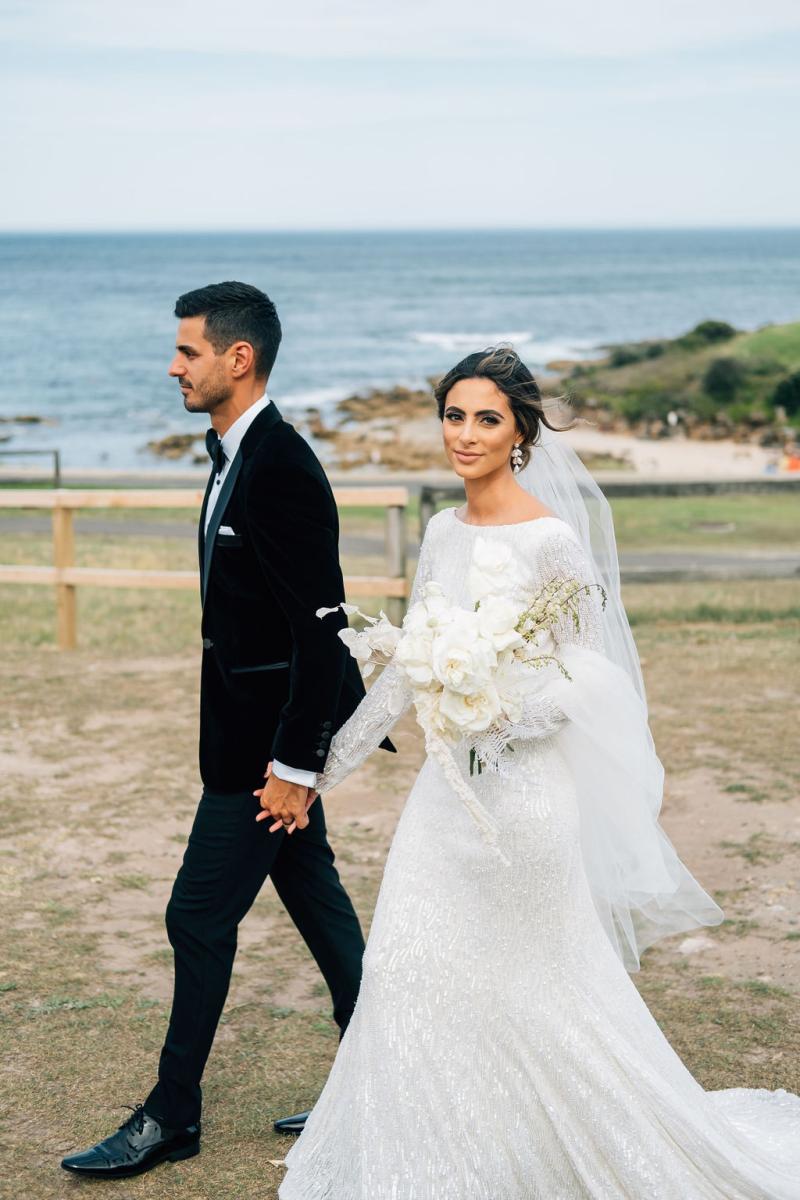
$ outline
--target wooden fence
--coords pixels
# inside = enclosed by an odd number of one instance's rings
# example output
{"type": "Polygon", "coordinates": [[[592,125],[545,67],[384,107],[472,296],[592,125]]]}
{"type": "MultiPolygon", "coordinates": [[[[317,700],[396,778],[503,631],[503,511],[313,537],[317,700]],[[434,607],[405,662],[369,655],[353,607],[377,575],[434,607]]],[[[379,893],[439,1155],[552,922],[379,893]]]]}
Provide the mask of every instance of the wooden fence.
{"type": "MultiPolygon", "coordinates": [[[[54,586],[56,602],[57,645],[61,649],[74,649],[77,644],[76,587],[81,586],[123,588],[198,589],[198,571],[178,571],[85,567],[75,566],[75,534],[73,516],[77,509],[155,509],[188,508],[200,511],[205,489],[95,490],[0,490],[0,509],[52,510],[53,566],[0,565],[0,584],[41,584],[54,586]]],[[[407,593],[406,568],[406,511],[409,493],[404,486],[336,488],[334,492],[338,506],[354,508],[379,506],[386,508],[386,575],[346,575],[345,588],[348,598],[378,596],[387,598],[387,614],[396,622],[402,619],[407,593]]]]}

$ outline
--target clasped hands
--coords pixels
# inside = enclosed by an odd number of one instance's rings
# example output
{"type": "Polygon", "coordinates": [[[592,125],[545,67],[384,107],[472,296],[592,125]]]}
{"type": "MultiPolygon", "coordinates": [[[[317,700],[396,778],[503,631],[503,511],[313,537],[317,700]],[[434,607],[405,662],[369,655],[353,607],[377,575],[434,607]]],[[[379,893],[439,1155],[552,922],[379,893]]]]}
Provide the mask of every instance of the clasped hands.
{"type": "Polygon", "coordinates": [[[309,825],[308,811],[319,794],[315,789],[283,780],[273,774],[271,760],[265,772],[266,783],[263,788],[254,790],[253,795],[260,798],[260,803],[263,811],[255,817],[257,822],[272,818],[274,822],[269,828],[269,832],[274,832],[282,828],[290,835],[298,828],[303,829],[309,825]]]}

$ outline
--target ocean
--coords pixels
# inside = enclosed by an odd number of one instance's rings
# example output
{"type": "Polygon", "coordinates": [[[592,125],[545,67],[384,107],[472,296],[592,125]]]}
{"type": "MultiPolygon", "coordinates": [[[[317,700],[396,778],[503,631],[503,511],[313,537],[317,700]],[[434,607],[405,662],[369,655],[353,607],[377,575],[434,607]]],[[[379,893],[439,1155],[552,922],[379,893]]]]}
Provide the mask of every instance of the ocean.
{"type": "Polygon", "coordinates": [[[211,282],[237,278],[264,288],[278,307],[285,335],[269,391],[287,417],[312,404],[324,409],[355,390],[399,383],[420,385],[470,351],[510,339],[534,371],[553,359],[590,356],[607,343],[680,334],[704,318],[720,318],[744,329],[800,318],[800,229],[780,230],[401,232],[61,235],[0,235],[1,417],[36,416],[45,424],[0,423],[0,451],[59,447],[65,467],[170,468],[145,448],[147,440],[206,427],[204,418],[185,414],[177,387],[166,375],[174,344],[173,302],[180,293],[211,282]]]}

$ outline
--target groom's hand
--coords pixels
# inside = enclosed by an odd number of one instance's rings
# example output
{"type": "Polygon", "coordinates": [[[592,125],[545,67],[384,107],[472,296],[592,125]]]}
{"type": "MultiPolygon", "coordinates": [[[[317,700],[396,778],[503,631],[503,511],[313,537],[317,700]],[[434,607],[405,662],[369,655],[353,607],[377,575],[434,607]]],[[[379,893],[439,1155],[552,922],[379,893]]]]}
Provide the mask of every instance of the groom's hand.
{"type": "Polygon", "coordinates": [[[283,780],[276,776],[272,771],[272,763],[270,762],[265,773],[267,781],[263,788],[252,793],[259,798],[263,811],[256,816],[256,822],[272,818],[273,822],[268,831],[273,832],[283,828],[290,834],[297,828],[305,828],[309,825],[308,811],[318,795],[315,789],[283,780]]]}

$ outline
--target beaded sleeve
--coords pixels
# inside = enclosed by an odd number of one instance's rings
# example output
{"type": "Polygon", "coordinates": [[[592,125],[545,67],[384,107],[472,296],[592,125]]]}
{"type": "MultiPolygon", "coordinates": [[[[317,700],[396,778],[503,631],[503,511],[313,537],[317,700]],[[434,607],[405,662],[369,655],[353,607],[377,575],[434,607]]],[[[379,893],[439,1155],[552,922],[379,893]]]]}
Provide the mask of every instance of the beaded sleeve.
{"type": "MultiPolygon", "coordinates": [[[[535,563],[535,575],[538,585],[555,581],[563,584],[565,592],[571,593],[578,589],[573,602],[552,628],[556,657],[560,648],[576,645],[602,652],[603,643],[601,617],[602,612],[597,589],[588,587],[594,582],[591,567],[583,550],[573,538],[566,534],[559,532],[547,536],[539,547],[535,563]]],[[[478,757],[487,768],[501,774],[511,766],[504,752],[509,742],[517,740],[532,740],[550,737],[568,720],[556,700],[545,690],[526,697],[520,722],[490,728],[474,745],[478,757]]]]}
{"type": "MultiPolygon", "coordinates": [[[[323,793],[338,785],[374,751],[411,704],[412,692],[403,675],[395,666],[385,667],[352,714],[337,732],[332,740],[324,771],[317,778],[316,791],[323,793]]],[[[418,565],[409,602],[409,607],[419,599],[422,585],[431,578],[431,564],[430,537],[427,532],[420,548],[418,565]]]]}

